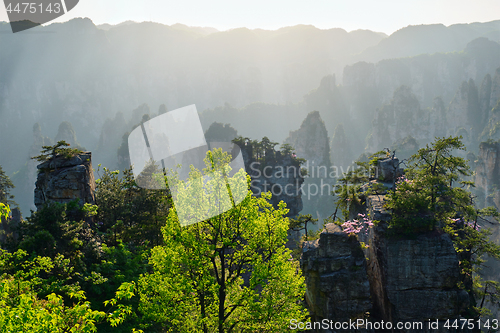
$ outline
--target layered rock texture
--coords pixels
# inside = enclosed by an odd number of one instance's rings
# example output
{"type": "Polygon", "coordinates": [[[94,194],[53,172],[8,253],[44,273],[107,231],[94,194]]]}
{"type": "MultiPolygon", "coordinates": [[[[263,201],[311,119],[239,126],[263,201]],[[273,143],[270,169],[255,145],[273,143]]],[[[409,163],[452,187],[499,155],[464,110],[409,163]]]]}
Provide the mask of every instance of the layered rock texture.
{"type": "Polygon", "coordinates": [[[39,171],[36,183],[35,194],[35,204],[38,210],[46,203],[52,202],[67,203],[78,199],[78,203],[82,206],[86,203],[95,204],[95,182],[93,172],[90,152],[85,152],[68,159],[62,156],[59,156],[44,162],[37,166],[39,171]]]}
{"type": "Polygon", "coordinates": [[[421,235],[414,239],[408,239],[397,237],[388,237],[386,233],[386,221],[391,217],[383,208],[383,197],[371,196],[367,198],[367,212],[379,218],[381,222],[375,227],[369,228],[366,234],[360,233],[359,239],[369,246],[364,250],[367,257],[367,271],[374,307],[374,317],[393,322],[402,321],[424,321],[431,319],[445,320],[458,317],[469,305],[469,297],[466,291],[456,287],[460,281],[459,261],[451,239],[447,234],[436,232],[421,235]]]}
{"type": "Polygon", "coordinates": [[[347,139],[344,128],[343,123],[337,125],[334,131],[331,141],[330,145],[331,149],[330,155],[331,159],[333,165],[339,168],[343,168],[345,171],[353,162],[354,158],[350,143],[347,139]]]}
{"type": "Polygon", "coordinates": [[[384,148],[389,148],[402,141],[405,137],[410,136],[420,142],[426,143],[431,141],[435,136],[444,136],[446,133],[446,115],[443,103],[440,98],[434,99],[433,108],[422,110],[419,102],[416,96],[408,86],[400,86],[394,93],[393,98],[390,103],[383,106],[375,111],[372,127],[372,133],[368,141],[368,148],[372,151],[377,151],[384,148]]]}
{"type": "Polygon", "coordinates": [[[307,288],[306,299],[314,321],[320,321],[324,319],[334,319],[338,321],[347,321],[351,318],[362,318],[372,307],[370,296],[370,287],[366,269],[366,263],[363,252],[358,241],[341,231],[340,227],[333,224],[327,224],[319,239],[305,243],[301,260],[301,267],[306,279],[307,288]]]}

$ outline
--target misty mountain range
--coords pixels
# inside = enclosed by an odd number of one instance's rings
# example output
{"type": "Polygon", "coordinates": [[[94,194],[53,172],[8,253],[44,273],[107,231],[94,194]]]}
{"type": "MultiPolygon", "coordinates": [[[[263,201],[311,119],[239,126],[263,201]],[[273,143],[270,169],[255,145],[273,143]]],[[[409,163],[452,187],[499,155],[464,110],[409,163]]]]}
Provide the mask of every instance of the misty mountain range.
{"type": "MultiPolygon", "coordinates": [[[[9,174],[25,169],[12,178],[16,181],[27,180],[27,159],[45,138],[55,138],[63,121],[65,130],[74,133],[79,145],[94,152],[94,164],[118,168],[117,151],[123,141],[123,136],[147,114],[154,117],[163,103],[170,110],[196,103],[205,131],[213,121],[229,123],[242,135],[257,139],[267,136],[275,141],[284,142],[290,131],[298,129],[307,114],[314,110],[319,111],[330,137],[337,126],[342,123],[355,157],[364,152],[377,110],[393,103],[395,92],[403,85],[410,89],[404,93],[415,97],[419,104],[418,109],[433,108],[437,96],[447,108],[456,97],[462,83],[471,80],[478,90],[487,75],[495,82],[495,70],[500,67],[500,21],[468,24],[408,26],[390,35],[366,30],[347,32],[342,29],[323,30],[304,25],[283,28],[273,31],[241,28],[225,31],[208,28],[189,27],[179,24],[170,26],[148,22],[139,23],[127,22],[117,25],[94,25],[90,19],[75,19],[65,23],[57,23],[13,35],[7,23],[0,24],[0,123],[0,163],[9,174]]],[[[19,192],[26,191],[29,184],[16,184],[19,192]]],[[[27,193],[20,203],[26,205],[33,193],[27,193]]]]}

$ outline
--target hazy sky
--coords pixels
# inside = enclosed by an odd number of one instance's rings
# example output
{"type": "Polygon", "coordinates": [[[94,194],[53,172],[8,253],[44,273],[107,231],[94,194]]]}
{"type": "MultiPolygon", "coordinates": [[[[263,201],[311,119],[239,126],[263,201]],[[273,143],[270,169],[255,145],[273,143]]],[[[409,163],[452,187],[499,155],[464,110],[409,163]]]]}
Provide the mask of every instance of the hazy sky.
{"type": "MultiPolygon", "coordinates": [[[[410,25],[438,23],[449,25],[456,23],[485,22],[500,19],[500,0],[308,0],[245,0],[173,0],[80,0],[79,4],[71,11],[56,21],[65,21],[74,17],[89,17],[96,24],[108,23],[115,24],[128,20],[139,21],[153,21],[168,24],[181,23],[193,26],[208,26],[223,30],[240,27],[272,29],[299,24],[311,24],[322,29],[339,27],[349,31],[359,29],[368,29],[389,34],[403,27],[410,25]]],[[[7,21],[5,7],[1,5],[0,20],[7,21]]]]}

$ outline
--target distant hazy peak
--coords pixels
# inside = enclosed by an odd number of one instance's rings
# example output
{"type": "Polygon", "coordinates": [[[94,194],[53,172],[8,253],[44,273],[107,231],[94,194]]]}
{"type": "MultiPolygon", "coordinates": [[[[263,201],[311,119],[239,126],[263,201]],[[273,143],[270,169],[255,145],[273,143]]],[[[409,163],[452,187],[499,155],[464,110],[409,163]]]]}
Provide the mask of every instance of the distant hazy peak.
{"type": "Polygon", "coordinates": [[[382,32],[378,32],[366,29],[356,29],[358,30],[353,30],[349,32],[347,32],[351,35],[369,35],[374,34],[379,36],[383,38],[387,38],[388,36],[387,34],[382,32]]]}
{"type": "Polygon", "coordinates": [[[169,26],[165,24],[154,22],[137,22],[128,20],[118,24],[113,25],[107,23],[96,26],[100,29],[107,31],[114,28],[132,25],[136,25],[146,23],[152,23],[163,26],[172,28],[176,30],[186,31],[189,32],[193,32],[197,34],[205,36],[213,33],[220,32],[216,28],[208,27],[195,27],[189,26],[179,23],[174,24],[169,26]]]}
{"type": "Polygon", "coordinates": [[[171,27],[178,30],[190,31],[193,32],[203,35],[208,35],[214,33],[219,32],[219,30],[215,28],[209,27],[197,27],[189,26],[179,23],[177,23],[170,26],[171,27]]]}
{"type": "Polygon", "coordinates": [[[99,25],[97,27],[102,30],[109,30],[109,29],[121,26],[132,25],[132,24],[136,24],[139,23],[134,21],[128,20],[123,22],[122,22],[118,24],[113,25],[107,23],[99,25]]]}

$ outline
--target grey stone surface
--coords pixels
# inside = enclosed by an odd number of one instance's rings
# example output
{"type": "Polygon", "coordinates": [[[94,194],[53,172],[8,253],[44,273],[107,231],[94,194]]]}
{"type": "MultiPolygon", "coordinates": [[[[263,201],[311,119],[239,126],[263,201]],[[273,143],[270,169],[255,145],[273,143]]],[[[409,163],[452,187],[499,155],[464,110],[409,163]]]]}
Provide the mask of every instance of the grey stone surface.
{"type": "Polygon", "coordinates": [[[69,159],[62,157],[57,157],[54,159],[44,162],[37,166],[39,171],[36,183],[35,194],[35,204],[38,210],[46,203],[51,202],[68,203],[73,200],[77,199],[82,207],[86,203],[95,204],[95,181],[94,179],[90,152],[86,152],[69,159]]]}
{"type": "Polygon", "coordinates": [[[403,174],[403,170],[399,166],[399,159],[395,158],[388,158],[383,160],[379,160],[377,165],[378,175],[379,180],[386,183],[394,183],[397,179],[399,177],[403,174]]]}
{"type": "Polygon", "coordinates": [[[307,285],[306,300],[315,320],[327,319],[332,320],[347,320],[354,317],[362,316],[371,309],[371,305],[368,279],[366,271],[366,264],[363,253],[357,240],[341,231],[339,227],[333,224],[328,224],[317,240],[304,243],[301,266],[305,276],[307,285]]]}
{"type": "Polygon", "coordinates": [[[376,316],[388,321],[408,320],[447,319],[456,318],[469,306],[469,297],[466,291],[458,288],[458,284],[460,280],[459,260],[450,237],[446,234],[437,230],[411,239],[397,236],[387,237],[387,222],[390,215],[383,207],[383,196],[372,196],[367,199],[367,209],[371,216],[382,217],[381,221],[378,225],[369,228],[367,233],[360,233],[360,240],[369,246],[364,251],[367,258],[367,269],[374,306],[376,316]]]}

